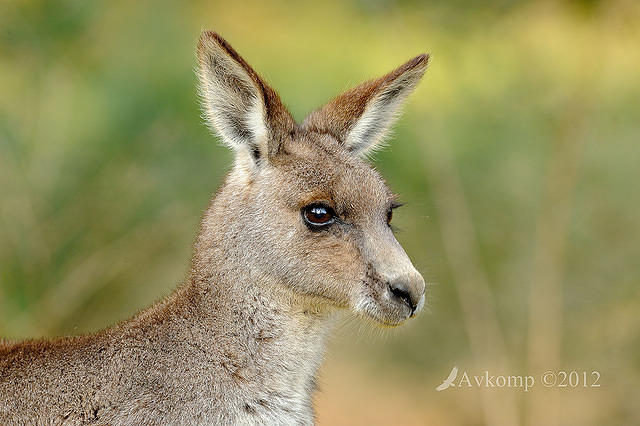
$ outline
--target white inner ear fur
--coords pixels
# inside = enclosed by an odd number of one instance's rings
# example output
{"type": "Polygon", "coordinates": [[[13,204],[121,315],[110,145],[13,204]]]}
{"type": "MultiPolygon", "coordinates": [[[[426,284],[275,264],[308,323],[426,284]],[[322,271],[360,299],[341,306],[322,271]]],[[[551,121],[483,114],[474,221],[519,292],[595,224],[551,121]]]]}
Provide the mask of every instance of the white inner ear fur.
{"type": "Polygon", "coordinates": [[[261,96],[256,96],[250,108],[246,114],[246,124],[253,136],[252,145],[260,150],[261,156],[266,156],[268,151],[268,141],[269,133],[266,121],[266,108],[261,96]]]}
{"type": "Polygon", "coordinates": [[[252,174],[256,171],[260,160],[268,155],[268,129],[266,123],[266,114],[264,104],[261,99],[255,98],[251,108],[247,111],[245,119],[247,127],[250,131],[252,135],[252,140],[239,144],[232,145],[236,154],[235,159],[235,167],[245,175],[245,179],[250,179],[252,174]],[[254,153],[255,148],[259,151],[259,159],[257,159],[254,153]]]}
{"type": "Polygon", "coordinates": [[[219,135],[223,143],[239,152],[244,151],[250,154],[249,156],[242,155],[242,160],[251,159],[254,150],[257,149],[261,155],[266,155],[267,151],[268,135],[265,106],[260,92],[256,85],[247,72],[221,49],[216,46],[210,48],[207,54],[209,58],[200,68],[199,72],[200,84],[200,94],[203,100],[206,121],[213,132],[219,135]]]}
{"type": "Polygon", "coordinates": [[[420,79],[423,73],[416,73],[408,72],[393,81],[379,93],[373,96],[367,104],[363,113],[350,130],[345,141],[345,146],[354,153],[364,156],[384,146],[384,140],[401,111],[404,101],[420,79]]]}
{"type": "Polygon", "coordinates": [[[375,99],[365,109],[362,115],[349,132],[345,142],[346,147],[353,152],[364,155],[383,147],[385,138],[388,134],[393,123],[399,115],[402,103],[402,99],[397,99],[390,103],[384,104],[375,99]]]}

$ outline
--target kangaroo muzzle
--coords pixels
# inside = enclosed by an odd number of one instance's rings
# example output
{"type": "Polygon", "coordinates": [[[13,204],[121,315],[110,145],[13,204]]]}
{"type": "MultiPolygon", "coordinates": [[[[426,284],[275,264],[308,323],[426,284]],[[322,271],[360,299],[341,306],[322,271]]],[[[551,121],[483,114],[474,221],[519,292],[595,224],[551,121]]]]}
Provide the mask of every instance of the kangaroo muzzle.
{"type": "Polygon", "coordinates": [[[389,291],[392,298],[398,303],[406,305],[411,311],[410,316],[412,317],[419,313],[424,305],[425,299],[425,283],[422,277],[415,269],[413,272],[401,274],[392,278],[387,281],[387,291],[389,291]]]}
{"type": "Polygon", "coordinates": [[[367,241],[367,253],[370,257],[372,265],[377,275],[384,284],[382,289],[383,294],[381,299],[387,301],[382,304],[387,306],[387,310],[394,311],[395,320],[401,321],[417,315],[423,307],[425,302],[425,282],[422,276],[415,268],[403,248],[392,235],[384,235],[384,237],[376,241],[372,238],[367,241]]]}

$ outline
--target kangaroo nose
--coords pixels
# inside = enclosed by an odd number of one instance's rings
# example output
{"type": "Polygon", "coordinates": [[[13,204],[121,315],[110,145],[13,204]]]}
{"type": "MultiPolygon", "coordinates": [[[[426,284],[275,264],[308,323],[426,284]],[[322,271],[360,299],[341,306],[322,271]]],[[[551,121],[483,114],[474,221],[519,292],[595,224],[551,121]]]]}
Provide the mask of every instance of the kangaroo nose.
{"type": "Polygon", "coordinates": [[[407,277],[397,278],[388,282],[388,288],[392,296],[399,302],[408,306],[411,311],[411,316],[413,316],[420,311],[424,303],[425,295],[425,288],[424,281],[421,276],[418,275],[418,277],[412,278],[407,277]]]}

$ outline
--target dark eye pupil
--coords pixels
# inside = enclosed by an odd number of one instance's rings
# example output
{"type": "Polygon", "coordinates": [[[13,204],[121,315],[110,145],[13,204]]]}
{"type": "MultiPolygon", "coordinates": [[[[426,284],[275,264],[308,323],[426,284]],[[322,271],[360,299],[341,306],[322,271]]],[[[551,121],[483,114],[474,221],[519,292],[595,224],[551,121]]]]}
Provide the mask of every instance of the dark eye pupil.
{"type": "Polygon", "coordinates": [[[315,207],[311,209],[311,212],[314,216],[314,218],[319,219],[321,219],[328,215],[328,213],[326,209],[322,207],[315,207]]]}
{"type": "Polygon", "coordinates": [[[387,224],[388,224],[392,221],[393,215],[393,210],[389,210],[387,214],[387,224]]]}
{"type": "Polygon", "coordinates": [[[311,206],[307,206],[304,210],[304,215],[307,222],[314,225],[324,225],[329,223],[333,220],[334,216],[333,210],[328,207],[320,205],[313,205],[311,206]]]}
{"type": "Polygon", "coordinates": [[[314,207],[310,209],[310,210],[307,216],[310,221],[317,223],[322,223],[328,221],[331,217],[330,213],[328,212],[326,208],[322,207],[314,207]]]}

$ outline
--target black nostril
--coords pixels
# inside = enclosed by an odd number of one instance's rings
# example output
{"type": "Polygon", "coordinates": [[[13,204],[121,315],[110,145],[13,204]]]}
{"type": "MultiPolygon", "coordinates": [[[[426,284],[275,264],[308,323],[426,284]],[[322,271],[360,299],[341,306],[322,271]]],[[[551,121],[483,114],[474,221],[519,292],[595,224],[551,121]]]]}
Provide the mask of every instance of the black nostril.
{"type": "Polygon", "coordinates": [[[397,286],[390,283],[389,282],[388,287],[391,293],[396,297],[404,302],[411,310],[412,314],[415,312],[417,306],[413,302],[409,293],[406,289],[401,286],[397,286]]]}

